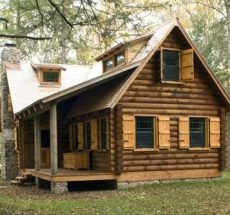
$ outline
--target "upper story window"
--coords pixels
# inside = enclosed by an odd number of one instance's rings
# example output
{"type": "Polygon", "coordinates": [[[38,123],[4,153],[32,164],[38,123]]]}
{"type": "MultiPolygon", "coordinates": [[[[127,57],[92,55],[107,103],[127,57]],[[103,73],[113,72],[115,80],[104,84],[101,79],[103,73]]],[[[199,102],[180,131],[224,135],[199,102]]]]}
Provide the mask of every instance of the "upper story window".
{"type": "Polygon", "coordinates": [[[168,81],[179,82],[180,80],[180,75],[179,71],[180,67],[180,55],[179,51],[163,50],[163,63],[162,80],[164,81],[168,81]]]}
{"type": "Polygon", "coordinates": [[[49,64],[31,64],[31,65],[36,72],[37,74],[38,79],[41,85],[48,86],[46,85],[52,86],[56,86],[54,87],[61,85],[61,71],[66,69],[60,66],[61,65],[49,64]]]}
{"type": "Polygon", "coordinates": [[[126,52],[122,51],[120,52],[119,52],[111,57],[105,60],[104,59],[103,65],[104,63],[104,72],[107,71],[108,71],[117,66],[121,65],[125,63],[125,53],[126,52]]]}
{"type": "Polygon", "coordinates": [[[114,67],[114,63],[113,58],[111,58],[107,60],[104,62],[104,70],[107,71],[113,68],[114,67]]]}
{"type": "Polygon", "coordinates": [[[44,71],[43,74],[43,82],[59,83],[59,72],[48,71],[44,71]]]}
{"type": "Polygon", "coordinates": [[[125,56],[124,52],[122,52],[118,53],[115,57],[115,64],[118,65],[125,63],[125,56]]]}
{"type": "Polygon", "coordinates": [[[194,64],[193,49],[182,50],[165,48],[161,47],[161,78],[162,82],[166,82],[175,83],[186,81],[190,81],[194,80],[194,64]]]}

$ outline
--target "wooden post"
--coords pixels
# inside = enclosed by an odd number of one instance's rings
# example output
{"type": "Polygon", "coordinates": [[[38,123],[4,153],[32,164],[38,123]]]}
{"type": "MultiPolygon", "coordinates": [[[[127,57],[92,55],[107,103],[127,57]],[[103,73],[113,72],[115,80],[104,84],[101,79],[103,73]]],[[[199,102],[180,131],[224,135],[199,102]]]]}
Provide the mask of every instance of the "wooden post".
{"type": "Polygon", "coordinates": [[[41,151],[41,143],[40,126],[40,121],[38,116],[35,116],[34,119],[34,134],[35,150],[35,170],[38,171],[40,170],[40,165],[41,161],[40,159],[41,153],[40,149],[41,151]]]}
{"type": "Polygon", "coordinates": [[[51,166],[51,175],[57,175],[58,164],[57,161],[57,110],[56,105],[55,103],[51,105],[50,110],[50,148],[51,166]]]}
{"type": "Polygon", "coordinates": [[[116,117],[115,124],[116,130],[115,134],[116,142],[116,173],[120,174],[122,172],[123,166],[123,133],[122,110],[122,106],[119,104],[118,104],[115,109],[115,119],[116,117]]]}
{"type": "Polygon", "coordinates": [[[227,145],[227,140],[226,135],[227,123],[226,112],[225,108],[221,108],[220,113],[220,133],[221,149],[220,154],[221,159],[221,163],[220,168],[222,171],[226,169],[226,163],[227,159],[226,161],[227,145]]]}

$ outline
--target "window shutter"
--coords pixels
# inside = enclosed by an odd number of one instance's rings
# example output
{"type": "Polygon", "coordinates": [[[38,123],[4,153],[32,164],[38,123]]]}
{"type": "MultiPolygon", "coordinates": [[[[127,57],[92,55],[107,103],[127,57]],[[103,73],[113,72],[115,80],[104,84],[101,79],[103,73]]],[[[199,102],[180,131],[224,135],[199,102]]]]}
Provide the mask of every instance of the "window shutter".
{"type": "Polygon", "coordinates": [[[98,134],[97,125],[97,121],[98,120],[95,119],[91,120],[91,149],[98,149],[98,134]]]}
{"type": "Polygon", "coordinates": [[[179,148],[189,148],[189,117],[180,117],[179,120],[179,148]]]}
{"type": "Polygon", "coordinates": [[[220,118],[218,117],[210,117],[210,148],[220,148],[220,118]]]}
{"type": "Polygon", "coordinates": [[[181,52],[181,77],[182,81],[189,81],[194,80],[194,64],[193,53],[193,49],[188,49],[181,52]]]}
{"type": "Polygon", "coordinates": [[[83,122],[79,122],[77,123],[78,133],[78,150],[83,150],[84,148],[84,133],[83,126],[83,122]]]}
{"type": "Polygon", "coordinates": [[[159,144],[159,148],[162,149],[166,149],[170,148],[170,120],[169,116],[159,116],[158,119],[158,134],[159,140],[158,138],[159,144]]]}
{"type": "Polygon", "coordinates": [[[71,125],[73,124],[69,125],[69,149],[72,150],[73,150],[73,125],[71,125]]]}
{"type": "Polygon", "coordinates": [[[123,134],[124,148],[129,149],[133,149],[135,146],[135,133],[134,126],[135,122],[134,120],[134,116],[128,115],[123,115],[123,134]]]}

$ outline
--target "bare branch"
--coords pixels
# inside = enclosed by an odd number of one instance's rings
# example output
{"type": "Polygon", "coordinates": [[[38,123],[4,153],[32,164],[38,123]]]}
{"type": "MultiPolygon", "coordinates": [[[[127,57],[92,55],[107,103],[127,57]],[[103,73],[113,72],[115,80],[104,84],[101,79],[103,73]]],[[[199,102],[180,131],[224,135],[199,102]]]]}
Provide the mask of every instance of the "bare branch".
{"type": "Polygon", "coordinates": [[[40,9],[40,7],[38,1],[39,0],[36,0],[36,5],[39,13],[41,17],[41,24],[44,25],[43,19],[44,19],[43,15],[40,9]]]}
{"type": "Polygon", "coordinates": [[[34,40],[49,40],[53,38],[51,37],[35,37],[23,35],[16,35],[4,34],[0,34],[0,37],[11,38],[27,39],[34,40]]]}
{"type": "Polygon", "coordinates": [[[53,0],[48,0],[49,2],[56,10],[62,18],[67,24],[68,26],[69,24],[69,27],[73,28],[73,24],[69,21],[67,19],[64,14],[60,11],[59,7],[53,2],[51,1],[53,0]]]}

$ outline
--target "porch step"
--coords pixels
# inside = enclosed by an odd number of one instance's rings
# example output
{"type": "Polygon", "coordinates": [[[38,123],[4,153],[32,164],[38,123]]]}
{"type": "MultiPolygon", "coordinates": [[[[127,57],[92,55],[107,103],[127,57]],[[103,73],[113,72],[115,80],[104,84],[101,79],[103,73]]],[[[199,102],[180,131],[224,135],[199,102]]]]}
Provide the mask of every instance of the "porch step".
{"type": "Polygon", "coordinates": [[[21,176],[18,176],[17,175],[16,180],[20,181],[29,179],[27,177],[23,176],[19,175],[21,176]]]}
{"type": "Polygon", "coordinates": [[[21,185],[23,183],[21,181],[17,180],[12,180],[9,182],[13,185],[21,185]]]}
{"type": "Polygon", "coordinates": [[[18,185],[29,186],[27,185],[32,186],[33,183],[34,185],[34,181],[32,180],[33,178],[31,174],[25,173],[23,172],[19,174],[20,175],[16,177],[15,180],[10,181],[11,184],[14,185],[18,185]]]}

